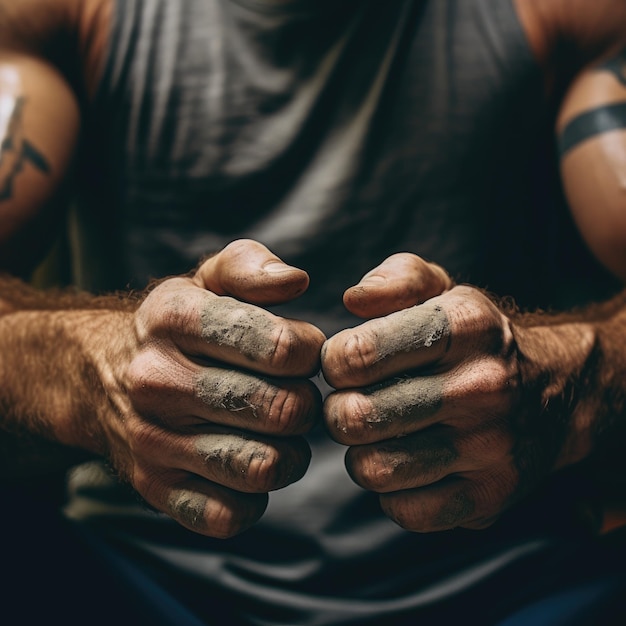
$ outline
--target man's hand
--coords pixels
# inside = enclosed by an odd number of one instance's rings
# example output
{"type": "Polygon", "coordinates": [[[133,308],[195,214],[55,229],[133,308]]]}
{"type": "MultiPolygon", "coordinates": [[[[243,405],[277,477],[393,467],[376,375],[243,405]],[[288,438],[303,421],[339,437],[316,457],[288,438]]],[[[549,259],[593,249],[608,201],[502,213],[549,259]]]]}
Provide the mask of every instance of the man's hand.
{"type": "Polygon", "coordinates": [[[233,243],[202,264],[194,276],[169,278],[153,289],[134,315],[135,348],[129,352],[127,363],[109,363],[111,375],[103,377],[113,408],[101,422],[112,463],[150,505],[166,513],[191,530],[211,536],[226,537],[242,531],[260,518],[267,504],[267,493],[301,479],[307,468],[311,453],[303,436],[322,412],[319,391],[307,378],[318,372],[323,333],[308,323],[280,318],[257,306],[285,302],[300,295],[308,286],[307,273],[286,265],[258,243],[242,240],[233,243]]]}
{"type": "Polygon", "coordinates": [[[467,286],[454,286],[442,269],[407,253],[393,256],[344,294],[346,307],[363,318],[384,315],[342,332],[327,340],[322,353],[322,368],[328,383],[337,389],[325,402],[324,413],[331,436],[348,447],[345,464],[355,483],[379,494],[384,512],[404,528],[418,532],[438,531],[456,527],[481,528],[492,524],[506,508],[530,491],[556,468],[579,460],[589,452],[588,411],[578,405],[576,421],[573,416],[572,382],[579,376],[593,345],[593,335],[585,324],[520,327],[480,290],[467,286]]]}

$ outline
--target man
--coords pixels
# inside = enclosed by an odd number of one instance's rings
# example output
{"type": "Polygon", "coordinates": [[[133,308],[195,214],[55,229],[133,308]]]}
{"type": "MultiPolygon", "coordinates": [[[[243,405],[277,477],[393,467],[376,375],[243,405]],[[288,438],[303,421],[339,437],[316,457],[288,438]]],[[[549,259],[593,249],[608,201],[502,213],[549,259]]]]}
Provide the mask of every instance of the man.
{"type": "MultiPolygon", "coordinates": [[[[476,623],[496,623],[566,583],[583,585],[567,556],[604,555],[592,536],[598,522],[581,513],[596,496],[593,476],[611,466],[618,482],[625,427],[626,314],[621,282],[626,276],[624,201],[626,4],[618,0],[482,0],[425,2],[189,0],[6,0],[0,3],[1,254],[3,266],[17,277],[29,278],[71,206],[75,283],[94,294],[35,290],[17,278],[4,277],[0,302],[0,394],[4,479],[14,484],[71,468],[64,512],[84,541],[154,623],[303,624],[432,623],[472,615],[476,623]]],[[[609,565],[587,572],[610,592],[621,579],[609,565]]],[[[598,556],[576,561],[585,571],[598,556]]]]}

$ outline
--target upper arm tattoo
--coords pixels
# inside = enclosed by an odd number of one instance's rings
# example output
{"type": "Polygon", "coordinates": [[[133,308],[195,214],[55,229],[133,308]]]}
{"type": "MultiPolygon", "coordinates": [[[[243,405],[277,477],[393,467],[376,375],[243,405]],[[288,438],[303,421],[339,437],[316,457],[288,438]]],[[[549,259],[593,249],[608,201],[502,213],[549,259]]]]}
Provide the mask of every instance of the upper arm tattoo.
{"type": "MultiPolygon", "coordinates": [[[[626,90],[623,102],[612,102],[588,110],[571,119],[563,129],[558,139],[558,145],[561,158],[573,148],[586,140],[603,133],[626,128],[626,90]]],[[[595,67],[594,72],[609,72],[615,76],[620,83],[626,87],[626,48],[613,57],[595,67]]]]}
{"type": "Polygon", "coordinates": [[[49,163],[37,148],[25,138],[23,126],[23,110],[26,100],[23,96],[0,97],[0,131],[5,125],[5,132],[0,135],[0,202],[12,199],[15,180],[26,164],[29,163],[43,173],[48,174],[51,170],[49,163]]]}
{"type": "Polygon", "coordinates": [[[570,120],[563,130],[558,140],[560,155],[562,159],[568,151],[584,141],[602,133],[626,128],[626,102],[613,104],[606,104],[583,113],[570,120]]]}

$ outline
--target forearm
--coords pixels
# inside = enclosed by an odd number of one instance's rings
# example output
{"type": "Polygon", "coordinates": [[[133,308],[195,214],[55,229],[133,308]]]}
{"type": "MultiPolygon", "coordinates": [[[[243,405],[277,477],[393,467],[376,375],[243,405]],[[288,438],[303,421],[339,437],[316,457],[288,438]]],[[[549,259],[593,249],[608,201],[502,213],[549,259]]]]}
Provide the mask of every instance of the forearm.
{"type": "Polygon", "coordinates": [[[521,360],[522,387],[529,393],[536,393],[538,403],[547,420],[561,424],[565,438],[564,444],[555,454],[555,465],[562,468],[587,458],[602,462],[610,456],[622,455],[626,440],[626,290],[606,303],[591,306],[574,313],[557,315],[545,314],[513,315],[513,330],[521,360]]]}
{"type": "Polygon", "coordinates": [[[110,411],[109,394],[114,385],[105,388],[106,378],[113,376],[109,364],[123,358],[132,328],[131,312],[137,304],[132,298],[110,297],[99,298],[68,292],[41,292],[13,279],[0,278],[0,407],[0,446],[1,454],[0,476],[6,479],[15,479],[68,466],[90,455],[106,455],[101,419],[103,412],[110,411]]]}

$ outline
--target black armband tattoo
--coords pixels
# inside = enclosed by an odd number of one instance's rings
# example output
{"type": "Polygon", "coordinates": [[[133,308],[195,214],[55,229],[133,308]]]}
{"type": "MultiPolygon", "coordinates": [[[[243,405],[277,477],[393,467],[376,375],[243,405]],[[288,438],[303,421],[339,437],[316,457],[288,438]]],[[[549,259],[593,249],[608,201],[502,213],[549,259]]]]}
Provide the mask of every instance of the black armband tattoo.
{"type": "Polygon", "coordinates": [[[626,86],[626,49],[624,49],[616,56],[601,64],[597,68],[598,71],[608,71],[615,75],[616,79],[626,86]]]}
{"type": "Polygon", "coordinates": [[[604,105],[581,114],[570,121],[563,130],[558,140],[559,151],[561,158],[570,150],[584,141],[600,134],[626,128],[626,102],[604,105]]]}
{"type": "Polygon", "coordinates": [[[7,131],[5,137],[1,138],[0,149],[0,203],[13,197],[13,188],[16,177],[23,169],[25,164],[29,162],[37,169],[43,173],[48,174],[51,170],[50,166],[45,158],[23,135],[23,126],[22,113],[25,102],[24,97],[18,97],[15,101],[7,126],[7,131]]]}

